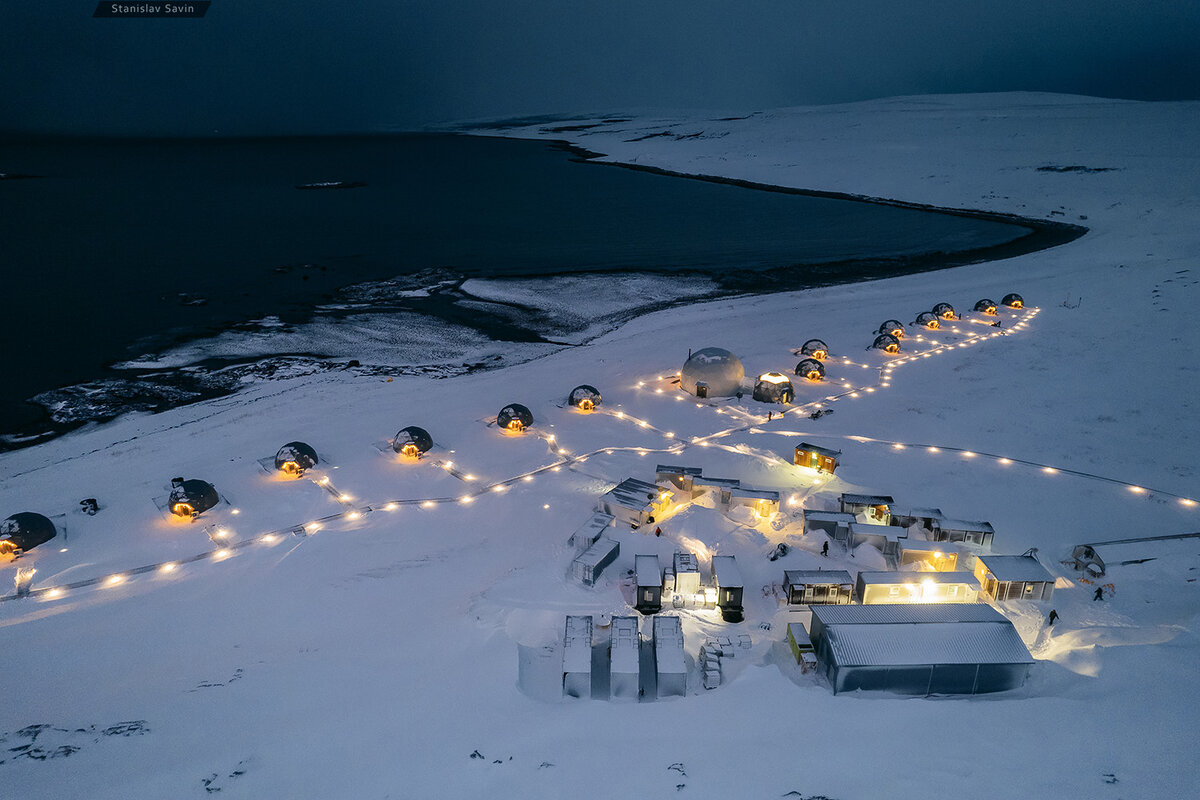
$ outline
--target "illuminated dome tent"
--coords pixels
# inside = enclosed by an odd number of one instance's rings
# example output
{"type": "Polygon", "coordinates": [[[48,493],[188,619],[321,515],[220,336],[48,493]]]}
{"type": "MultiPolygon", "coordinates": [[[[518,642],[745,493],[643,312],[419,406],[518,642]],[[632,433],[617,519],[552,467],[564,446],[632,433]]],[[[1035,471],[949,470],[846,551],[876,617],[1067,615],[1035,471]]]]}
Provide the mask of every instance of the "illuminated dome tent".
{"type": "Polygon", "coordinates": [[[800,361],[795,368],[795,374],[811,381],[819,381],[823,379],[826,373],[824,366],[820,361],[812,358],[807,358],[800,361]]]}
{"type": "Polygon", "coordinates": [[[739,394],[745,373],[741,361],[729,351],[719,348],[711,347],[694,352],[683,366],[680,375],[680,387],[685,391],[698,397],[727,397],[739,394]]]}
{"type": "Polygon", "coordinates": [[[185,480],[180,477],[172,478],[172,489],[169,497],[168,506],[172,514],[182,517],[194,517],[216,506],[219,501],[219,496],[215,488],[210,484],[202,480],[194,479],[185,480]]]}
{"type": "Polygon", "coordinates": [[[942,302],[944,303],[939,303],[933,307],[932,312],[935,315],[943,319],[950,320],[958,319],[959,318],[951,304],[942,302]]]}
{"type": "Polygon", "coordinates": [[[889,353],[899,353],[901,348],[900,342],[896,337],[890,334],[881,334],[876,337],[871,347],[889,353]]]}
{"type": "Polygon", "coordinates": [[[974,307],[974,311],[989,315],[996,315],[998,306],[993,300],[985,298],[978,301],[974,307]]]}
{"type": "Polygon", "coordinates": [[[316,466],[319,460],[315,450],[309,445],[303,442],[296,441],[285,444],[277,453],[274,462],[276,469],[290,475],[301,476],[306,470],[316,466]]]}
{"type": "Polygon", "coordinates": [[[810,339],[804,343],[801,349],[801,354],[819,360],[823,360],[829,356],[829,349],[826,343],[819,339],[810,339]]]}
{"type": "Polygon", "coordinates": [[[533,416],[530,410],[523,405],[514,403],[503,407],[497,416],[497,424],[504,430],[516,432],[520,432],[533,424],[533,416]]]}
{"type": "Polygon", "coordinates": [[[1011,293],[1004,296],[1002,300],[1002,304],[1011,308],[1018,309],[1022,309],[1024,306],[1023,298],[1019,294],[1011,293]]]}
{"type": "Polygon", "coordinates": [[[753,390],[753,399],[758,402],[789,404],[794,398],[794,389],[789,379],[783,374],[776,372],[771,372],[760,375],[753,390]]]}
{"type": "Polygon", "coordinates": [[[897,320],[889,319],[880,325],[877,333],[881,335],[886,334],[891,335],[899,339],[903,338],[905,333],[903,323],[897,320]]]}
{"type": "Polygon", "coordinates": [[[393,450],[400,455],[413,458],[418,457],[432,448],[433,441],[430,435],[425,429],[415,426],[402,428],[395,436],[392,443],[393,450]]]}
{"type": "Polygon", "coordinates": [[[919,314],[912,324],[918,326],[924,327],[933,330],[940,328],[940,322],[937,315],[931,311],[927,311],[919,314]]]}
{"type": "Polygon", "coordinates": [[[51,520],[40,514],[32,512],[19,512],[0,522],[0,555],[18,555],[50,540],[56,536],[56,530],[51,520]]]}
{"type": "Polygon", "coordinates": [[[599,390],[592,386],[584,384],[576,387],[570,392],[568,399],[568,404],[582,411],[591,411],[603,401],[599,390]]]}

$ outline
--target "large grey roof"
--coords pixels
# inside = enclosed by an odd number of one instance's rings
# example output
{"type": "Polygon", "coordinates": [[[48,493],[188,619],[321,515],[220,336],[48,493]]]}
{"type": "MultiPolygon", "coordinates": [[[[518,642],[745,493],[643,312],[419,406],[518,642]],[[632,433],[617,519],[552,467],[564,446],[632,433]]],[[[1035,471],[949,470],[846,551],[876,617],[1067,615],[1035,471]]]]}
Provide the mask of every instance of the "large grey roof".
{"type": "Polygon", "coordinates": [[[1038,582],[1051,582],[1055,580],[1054,576],[1034,557],[1021,555],[988,555],[977,557],[990,573],[999,581],[1038,582]]]}
{"type": "Polygon", "coordinates": [[[903,623],[910,624],[933,623],[1002,621],[1006,618],[990,605],[983,603],[944,604],[885,604],[863,605],[821,605],[812,607],[813,616],[825,625],[903,623]]]}
{"type": "Polygon", "coordinates": [[[935,521],[935,525],[941,530],[972,531],[987,532],[994,533],[994,529],[991,524],[985,521],[978,521],[955,519],[942,519],[935,521]]]}
{"type": "Polygon", "coordinates": [[[847,570],[785,570],[785,582],[794,585],[807,585],[828,584],[847,585],[855,583],[847,570]]]}
{"type": "Polygon", "coordinates": [[[1034,661],[1012,624],[1006,620],[981,622],[886,623],[830,626],[825,629],[824,637],[833,660],[840,666],[892,666],[970,664],[1030,664],[1034,661]]]}
{"type": "Polygon", "coordinates": [[[665,491],[655,484],[650,483],[633,478],[627,478],[604,495],[611,498],[619,505],[634,509],[646,509],[656,500],[660,492],[665,491]]]}

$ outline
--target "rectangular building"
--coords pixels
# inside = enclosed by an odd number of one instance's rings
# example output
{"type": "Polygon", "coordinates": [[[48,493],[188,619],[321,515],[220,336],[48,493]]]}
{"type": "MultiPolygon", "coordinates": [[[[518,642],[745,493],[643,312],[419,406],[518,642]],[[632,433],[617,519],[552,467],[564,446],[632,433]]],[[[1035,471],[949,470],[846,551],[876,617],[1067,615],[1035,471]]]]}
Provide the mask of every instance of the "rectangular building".
{"type": "Polygon", "coordinates": [[[686,683],[687,671],[681,622],[680,617],[658,615],[653,618],[653,642],[657,683],[657,697],[676,696],[686,696],[686,683]]]}
{"type": "Polygon", "coordinates": [[[1052,598],[1056,578],[1032,555],[988,555],[978,557],[975,569],[975,575],[984,594],[996,601],[1023,599],[1035,601],[1048,601],[1052,598]]]}
{"type": "Polygon", "coordinates": [[[717,590],[717,605],[726,621],[736,622],[741,620],[743,611],[743,600],[744,582],[734,556],[712,556],[712,563],[713,582],[717,590]]]}
{"type": "Polygon", "coordinates": [[[891,525],[891,512],[890,507],[894,500],[891,496],[850,493],[843,493],[840,498],[840,508],[842,512],[849,513],[857,516],[861,515],[868,522],[883,525],[891,525]]]}
{"type": "Polygon", "coordinates": [[[910,539],[906,539],[899,544],[898,562],[900,567],[916,564],[931,571],[955,571],[958,567],[958,561],[959,553],[955,550],[947,547],[947,543],[941,543],[910,539]]]}
{"type": "Polygon", "coordinates": [[[619,544],[615,539],[601,538],[594,543],[589,549],[577,557],[572,563],[571,570],[573,577],[588,586],[594,585],[601,575],[605,567],[611,564],[619,555],[620,549],[619,544]]]}
{"type": "Polygon", "coordinates": [[[622,700],[637,700],[640,692],[640,643],[638,617],[623,616],[612,618],[612,634],[610,653],[610,689],[612,698],[622,700]]]}
{"type": "Polygon", "coordinates": [[[834,473],[839,463],[840,451],[829,449],[807,442],[802,442],[795,447],[794,456],[794,464],[815,469],[820,472],[834,473]]]}
{"type": "Polygon", "coordinates": [[[945,518],[941,509],[934,507],[904,506],[891,506],[891,524],[907,528],[916,525],[926,530],[932,530],[934,522],[945,518]]]}
{"type": "Polygon", "coordinates": [[[909,529],[896,526],[872,524],[854,522],[849,525],[849,545],[851,549],[864,544],[872,545],[882,553],[889,556],[898,556],[901,542],[907,539],[909,529]]]}
{"type": "Polygon", "coordinates": [[[601,536],[606,529],[612,525],[614,520],[614,516],[601,512],[596,512],[572,534],[568,541],[568,545],[578,551],[585,551],[593,545],[601,536]]]}
{"type": "Polygon", "coordinates": [[[760,516],[769,517],[778,511],[780,504],[780,495],[778,491],[757,489],[742,487],[730,489],[728,507],[746,506],[752,509],[760,516]]]}
{"type": "Polygon", "coordinates": [[[656,470],[656,476],[655,481],[658,485],[666,487],[673,487],[690,496],[693,491],[693,479],[702,475],[702,468],[673,465],[657,465],[656,470]]]}
{"type": "Polygon", "coordinates": [[[818,668],[828,679],[835,691],[881,690],[914,695],[947,694],[974,694],[1009,690],[1022,686],[1034,661],[1012,624],[987,604],[977,604],[941,606],[815,606],[810,634],[817,654],[818,668]]]}
{"type": "Polygon", "coordinates": [[[995,530],[989,522],[979,521],[948,519],[934,520],[931,531],[933,539],[937,541],[962,542],[990,548],[995,530]]]}
{"type": "Polygon", "coordinates": [[[685,595],[692,595],[701,591],[701,578],[700,567],[695,555],[689,552],[676,552],[673,557],[674,587],[674,593],[685,595]]]}
{"type": "Polygon", "coordinates": [[[591,660],[592,654],[593,620],[591,616],[582,616],[568,615],[566,621],[563,655],[563,695],[572,697],[591,698],[591,660]]]}
{"type": "Polygon", "coordinates": [[[644,614],[653,614],[661,610],[662,601],[663,572],[656,555],[635,555],[635,576],[637,584],[635,606],[636,610],[644,614]]]}
{"type": "Polygon", "coordinates": [[[875,604],[978,603],[979,583],[970,572],[919,572],[909,571],[899,572],[865,571],[858,574],[856,592],[860,603],[867,605],[875,604]]]}
{"type": "Polygon", "coordinates": [[[653,524],[664,516],[672,505],[673,492],[651,483],[632,478],[627,478],[600,498],[600,511],[611,515],[618,521],[635,529],[644,525],[653,524]]]}
{"type": "Polygon", "coordinates": [[[831,539],[843,542],[848,540],[850,524],[856,521],[853,514],[837,511],[828,511],[809,509],[803,509],[804,532],[819,531],[824,533],[831,539]]]}
{"type": "Polygon", "coordinates": [[[853,600],[854,580],[846,570],[785,570],[784,585],[788,605],[835,604],[848,604],[853,600]]]}

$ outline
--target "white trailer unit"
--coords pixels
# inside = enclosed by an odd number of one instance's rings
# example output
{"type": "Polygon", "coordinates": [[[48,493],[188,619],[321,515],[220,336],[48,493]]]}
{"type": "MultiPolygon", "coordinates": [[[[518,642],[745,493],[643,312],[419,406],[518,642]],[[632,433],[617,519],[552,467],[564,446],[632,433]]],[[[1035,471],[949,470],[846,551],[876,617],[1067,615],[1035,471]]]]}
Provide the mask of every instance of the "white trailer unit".
{"type": "Polygon", "coordinates": [[[623,617],[612,618],[612,635],[610,655],[610,681],[611,697],[615,700],[638,700],[640,685],[640,641],[637,617],[623,617]]]}
{"type": "Polygon", "coordinates": [[[568,615],[566,619],[563,654],[563,695],[571,697],[591,698],[591,663],[593,628],[593,620],[591,616],[582,616],[568,615]]]}
{"type": "Polygon", "coordinates": [[[679,616],[654,616],[653,636],[657,681],[657,697],[678,696],[686,696],[686,683],[687,671],[681,622],[679,616]]]}

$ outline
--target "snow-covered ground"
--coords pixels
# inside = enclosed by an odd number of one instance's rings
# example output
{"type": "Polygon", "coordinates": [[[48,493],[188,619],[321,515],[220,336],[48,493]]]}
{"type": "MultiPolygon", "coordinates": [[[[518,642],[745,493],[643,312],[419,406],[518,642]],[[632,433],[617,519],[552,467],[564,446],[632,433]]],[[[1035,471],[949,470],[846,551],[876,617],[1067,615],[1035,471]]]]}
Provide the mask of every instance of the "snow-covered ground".
{"type": "MultiPolygon", "coordinates": [[[[64,533],[20,562],[37,568],[35,589],[101,577],[101,585],[0,604],[5,694],[0,707],[0,795],[39,797],[425,797],[607,797],[617,793],[703,797],[1188,797],[1200,775],[1191,751],[1196,720],[1200,539],[1146,547],[1110,569],[1111,596],[1101,604],[1060,561],[1076,543],[1200,530],[1196,493],[1200,367],[1190,307],[1200,299],[1200,158],[1194,150],[1200,103],[1156,104],[1020,94],[913,98],[767,112],[736,120],[642,118],[575,131],[572,141],[619,161],[790,186],[1079,222],[1092,230],[1070,245],[1020,258],[870,283],[686,306],[641,317],[587,344],[506,369],[445,379],[327,374],[256,385],[238,395],[155,415],[134,415],[0,458],[0,516],[28,509],[51,515],[64,533]],[[1038,547],[1044,564],[1076,583],[1053,598],[1062,621],[1046,631],[1035,607],[1007,607],[1039,662],[1023,690],[972,699],[840,694],[797,670],[783,641],[785,620],[770,590],[788,568],[876,568],[868,553],[819,555],[821,540],[691,507],[666,520],[663,539],[623,531],[621,558],[593,590],[566,581],[568,535],[587,519],[598,495],[628,475],[652,481],[655,463],[684,463],[826,509],[846,490],[876,491],[996,526],[994,553],[1038,547]],[[682,612],[689,658],[711,633],[750,634],[753,645],[729,667],[722,687],[659,703],[543,702],[517,689],[518,649],[556,640],[566,614],[626,613],[620,578],[638,552],[668,555],[676,547],[737,557],[747,581],[745,623],[725,627],[712,611],[682,612]],[[828,403],[837,412],[814,422],[797,412],[766,422],[767,407],[745,400],[696,405],[661,379],[679,369],[689,349],[722,346],[741,356],[749,376],[795,366],[794,347],[815,336],[833,347],[826,384],[797,386],[797,404],[828,403]],[[908,320],[942,300],[961,310],[1012,291],[1040,310],[1004,317],[1006,336],[965,319],[890,358],[865,348],[884,319],[908,320]],[[193,524],[171,523],[156,506],[175,474],[212,481],[228,501],[193,524]],[[295,438],[313,443],[342,499],[311,481],[272,478],[257,462],[295,438]],[[789,463],[801,437],[843,450],[843,465],[827,483],[789,463]],[[401,463],[379,447],[401,427],[417,424],[432,432],[436,449],[418,463],[401,463]],[[505,436],[486,423],[509,401],[529,405],[537,422],[526,436],[505,436]],[[602,413],[583,415],[561,406],[571,388],[583,382],[603,391],[602,413]],[[131,569],[221,552],[167,571],[131,569]],[[101,499],[95,518],[73,511],[82,497],[101,499]],[[287,529],[334,515],[309,537],[287,529]],[[774,563],[766,556],[782,540],[794,550],[774,563]]],[[[526,128],[505,135],[563,137],[526,128]]]]}

